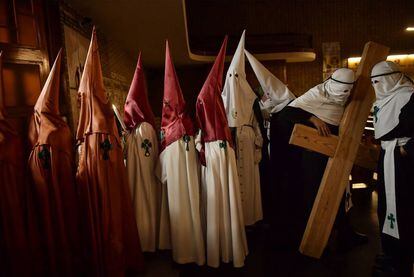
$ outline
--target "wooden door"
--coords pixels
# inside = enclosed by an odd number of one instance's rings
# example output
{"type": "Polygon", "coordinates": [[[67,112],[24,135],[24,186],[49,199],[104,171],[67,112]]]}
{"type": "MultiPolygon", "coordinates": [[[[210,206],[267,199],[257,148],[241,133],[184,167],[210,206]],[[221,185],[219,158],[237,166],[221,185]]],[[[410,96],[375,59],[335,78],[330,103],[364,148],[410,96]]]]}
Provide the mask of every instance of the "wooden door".
{"type": "Polygon", "coordinates": [[[3,51],[3,71],[1,72],[3,79],[1,100],[4,102],[6,117],[10,119],[24,141],[27,142],[27,135],[28,121],[33,111],[33,107],[36,102],[49,71],[49,60],[46,43],[45,26],[42,0],[0,0],[0,50],[3,51]]]}

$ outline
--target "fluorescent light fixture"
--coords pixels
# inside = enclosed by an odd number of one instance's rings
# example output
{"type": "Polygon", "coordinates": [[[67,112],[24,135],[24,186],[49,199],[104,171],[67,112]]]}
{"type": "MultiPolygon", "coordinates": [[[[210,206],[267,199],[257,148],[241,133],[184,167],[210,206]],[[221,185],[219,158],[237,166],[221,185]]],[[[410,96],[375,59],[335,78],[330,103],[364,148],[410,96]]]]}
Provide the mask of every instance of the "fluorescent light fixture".
{"type": "Polygon", "coordinates": [[[355,189],[366,189],[368,186],[364,183],[354,183],[353,185],[352,183],[352,188],[355,189]]]}
{"type": "MultiPolygon", "coordinates": [[[[388,61],[392,61],[410,59],[414,59],[414,54],[398,54],[394,55],[389,55],[387,58],[388,61]]],[[[351,57],[347,59],[348,61],[348,65],[355,66],[352,64],[359,63],[361,59],[361,58],[362,57],[351,57]]]]}
{"type": "Polygon", "coordinates": [[[387,60],[391,60],[402,59],[408,58],[409,55],[407,54],[400,54],[398,55],[389,55],[387,58],[387,60]]]}
{"type": "Polygon", "coordinates": [[[359,63],[361,59],[361,57],[352,57],[348,58],[348,63],[359,63]]]}
{"type": "Polygon", "coordinates": [[[414,27],[407,27],[406,30],[407,31],[411,32],[414,31],[414,27]]]}
{"type": "Polygon", "coordinates": [[[376,130],[372,127],[365,127],[365,130],[369,130],[373,131],[376,130]]]}

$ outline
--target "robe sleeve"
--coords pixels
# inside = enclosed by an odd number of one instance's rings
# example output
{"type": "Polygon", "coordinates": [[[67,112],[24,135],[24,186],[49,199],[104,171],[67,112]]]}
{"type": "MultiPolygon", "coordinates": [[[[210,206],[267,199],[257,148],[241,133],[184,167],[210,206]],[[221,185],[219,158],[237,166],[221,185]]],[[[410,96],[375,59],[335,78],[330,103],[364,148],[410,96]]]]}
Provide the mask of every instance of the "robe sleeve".
{"type": "Polygon", "coordinates": [[[411,137],[411,138],[404,147],[406,151],[410,156],[414,156],[414,93],[410,100],[402,109],[399,117],[400,121],[401,128],[403,129],[402,132],[403,133],[405,137],[411,137]]]}
{"type": "Polygon", "coordinates": [[[202,131],[200,128],[199,131],[196,136],[195,141],[195,145],[199,155],[199,159],[200,163],[204,166],[206,166],[205,150],[204,143],[202,136],[202,131]]]}
{"type": "Polygon", "coordinates": [[[305,124],[304,123],[309,121],[309,120],[313,115],[313,114],[299,108],[288,106],[281,111],[280,116],[286,120],[294,124],[299,123],[305,124]]]}
{"type": "Polygon", "coordinates": [[[385,135],[378,139],[383,140],[391,140],[395,138],[406,137],[411,137],[411,138],[404,147],[407,153],[414,156],[414,93],[408,102],[401,110],[399,117],[399,124],[392,130],[385,135]]]}
{"type": "Polygon", "coordinates": [[[257,164],[261,161],[262,157],[262,151],[261,149],[263,145],[263,139],[259,125],[259,123],[256,119],[256,117],[253,117],[253,122],[252,122],[254,130],[255,136],[255,141],[254,139],[255,146],[255,150],[254,159],[256,164],[257,164]]]}
{"type": "Polygon", "coordinates": [[[203,137],[202,129],[205,125],[204,122],[204,118],[202,114],[204,111],[204,105],[200,102],[201,103],[197,103],[196,110],[196,121],[200,129],[195,139],[196,148],[198,152],[198,155],[200,163],[204,166],[206,166],[205,149],[203,137]]]}

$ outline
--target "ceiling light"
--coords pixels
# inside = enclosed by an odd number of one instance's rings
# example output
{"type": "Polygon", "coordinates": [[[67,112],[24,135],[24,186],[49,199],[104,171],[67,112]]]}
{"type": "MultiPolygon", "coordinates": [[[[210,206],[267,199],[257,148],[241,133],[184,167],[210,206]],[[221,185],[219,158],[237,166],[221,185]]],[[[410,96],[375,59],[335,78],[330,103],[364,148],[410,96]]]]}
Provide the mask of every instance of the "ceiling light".
{"type": "Polygon", "coordinates": [[[407,27],[406,30],[407,31],[411,32],[414,31],[414,27],[407,27]]]}

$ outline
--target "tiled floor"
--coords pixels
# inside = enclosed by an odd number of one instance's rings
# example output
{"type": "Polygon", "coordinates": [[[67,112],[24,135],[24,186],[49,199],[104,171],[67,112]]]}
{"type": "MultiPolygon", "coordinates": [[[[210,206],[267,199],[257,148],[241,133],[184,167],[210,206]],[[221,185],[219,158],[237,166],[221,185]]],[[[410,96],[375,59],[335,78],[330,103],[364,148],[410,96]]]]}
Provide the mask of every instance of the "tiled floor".
{"type": "Polygon", "coordinates": [[[285,251],[272,249],[268,242],[271,235],[269,229],[264,226],[260,226],[254,231],[248,233],[249,249],[250,253],[247,258],[245,267],[238,269],[234,269],[230,263],[229,265],[223,264],[217,269],[213,269],[206,266],[201,267],[194,265],[179,266],[172,263],[170,253],[166,252],[161,252],[147,256],[147,272],[142,276],[161,276],[165,277],[182,276],[258,276],[339,276],[349,276],[353,277],[366,276],[371,276],[371,270],[375,256],[379,250],[379,245],[378,224],[376,214],[376,194],[361,190],[354,193],[354,206],[351,219],[355,229],[369,236],[369,243],[355,248],[347,252],[331,251],[327,251],[321,259],[317,260],[305,257],[293,251],[285,251]]]}

